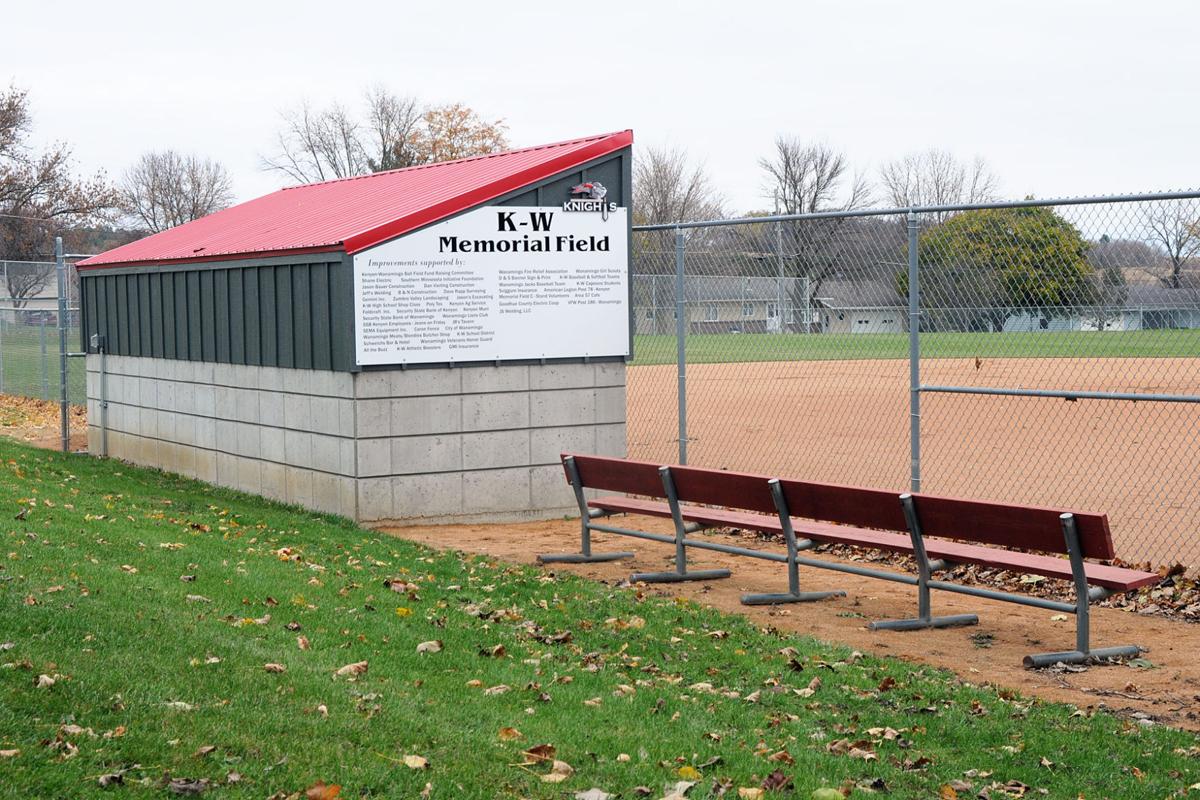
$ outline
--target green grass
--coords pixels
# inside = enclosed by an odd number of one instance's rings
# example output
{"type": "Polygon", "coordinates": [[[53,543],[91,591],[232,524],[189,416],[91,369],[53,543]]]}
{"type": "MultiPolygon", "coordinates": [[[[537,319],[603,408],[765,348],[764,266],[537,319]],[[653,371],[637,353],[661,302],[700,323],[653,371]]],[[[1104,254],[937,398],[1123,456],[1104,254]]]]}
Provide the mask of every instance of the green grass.
{"type": "MultiPolygon", "coordinates": [[[[47,325],[45,331],[46,337],[45,384],[43,384],[43,368],[40,325],[5,324],[0,334],[0,393],[56,400],[60,395],[60,372],[58,331],[54,325],[47,325]]],[[[68,362],[68,396],[71,403],[84,404],[86,397],[86,367],[82,358],[70,358],[68,362]]],[[[68,347],[72,352],[79,349],[78,329],[68,331],[68,347]]]]}
{"type": "MultiPolygon", "coordinates": [[[[1019,358],[1193,357],[1200,353],[1200,330],[1143,330],[1139,331],[991,333],[922,333],[920,342],[922,358],[1014,357],[1019,358]]],[[[689,363],[721,363],[861,359],[906,359],[908,355],[908,335],[901,333],[865,333],[861,334],[698,334],[687,337],[687,355],[689,363]]],[[[634,365],[673,364],[676,359],[676,342],[673,335],[638,335],[634,341],[634,365]]]]}
{"type": "Polygon", "coordinates": [[[1020,781],[1058,798],[1160,798],[1200,781],[1200,762],[1175,750],[1196,746],[1196,737],[965,683],[938,669],[849,653],[846,649],[755,627],[743,618],[540,570],[425,549],[354,525],[153,471],[0,441],[0,642],[13,644],[0,652],[0,750],[21,750],[16,757],[0,757],[0,797],[168,796],[166,777],[212,780],[205,797],[260,797],[303,790],[319,780],[342,785],[342,797],[416,797],[429,782],[432,798],[564,798],[595,786],[628,799],[643,785],[657,798],[682,775],[700,774],[690,798],[707,798],[718,781],[751,788],[776,769],[792,780],[798,797],[808,799],[815,787],[880,782],[896,797],[934,797],[949,780],[971,780],[976,792],[994,782],[1020,781]],[[548,742],[576,772],[561,785],[542,782],[548,763],[521,767],[523,749],[548,742]],[[876,755],[873,761],[828,751],[840,739],[876,755]],[[355,680],[333,676],[339,666],[367,660],[370,670],[355,680]],[[126,769],[122,787],[100,789],[98,776],[126,769]],[[383,581],[398,578],[413,584],[412,594],[390,591],[383,581]],[[428,758],[427,770],[403,766],[406,754],[428,758]],[[440,639],[442,652],[418,654],[418,643],[440,639]],[[497,733],[510,726],[524,738],[504,742],[497,733]],[[264,671],[266,662],[286,665],[282,675],[264,671]],[[54,677],[54,685],[38,688],[38,675],[54,677]],[[891,727],[897,739],[870,729],[891,727]]]}

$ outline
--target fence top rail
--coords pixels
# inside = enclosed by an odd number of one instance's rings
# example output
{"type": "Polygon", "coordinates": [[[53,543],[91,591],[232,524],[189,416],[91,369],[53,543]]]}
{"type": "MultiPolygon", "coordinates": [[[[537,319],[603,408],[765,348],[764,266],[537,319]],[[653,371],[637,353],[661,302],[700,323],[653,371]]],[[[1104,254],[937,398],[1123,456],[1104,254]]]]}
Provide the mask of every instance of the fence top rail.
{"type": "Polygon", "coordinates": [[[945,213],[962,211],[1076,205],[1106,204],[1189,199],[1200,199],[1200,190],[1063,198],[920,206],[817,212],[802,214],[783,214],[763,216],[634,225],[632,230],[639,232],[678,230],[703,227],[713,227],[781,222],[877,216],[891,216],[928,213],[945,213]]]}

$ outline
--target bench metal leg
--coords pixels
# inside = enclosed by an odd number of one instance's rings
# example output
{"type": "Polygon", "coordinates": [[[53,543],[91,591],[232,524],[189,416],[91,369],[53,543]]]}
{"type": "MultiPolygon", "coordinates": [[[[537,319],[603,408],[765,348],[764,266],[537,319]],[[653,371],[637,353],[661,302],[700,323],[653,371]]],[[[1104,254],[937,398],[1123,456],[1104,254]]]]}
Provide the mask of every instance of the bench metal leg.
{"type": "Polygon", "coordinates": [[[594,515],[587,505],[577,467],[572,457],[568,457],[563,461],[571,483],[581,515],[580,553],[558,554],[541,554],[537,556],[537,561],[544,564],[559,563],[593,563],[608,562],[633,557],[634,553],[626,551],[621,552],[593,553],[591,545],[591,532],[590,521],[594,515]]]}
{"type": "Polygon", "coordinates": [[[813,546],[812,540],[797,541],[791,521],[790,511],[778,479],[770,479],[769,485],[779,517],[787,548],[787,562],[789,589],[788,593],[769,593],[747,594],[742,596],[741,603],[745,605],[773,605],[821,600],[833,597],[845,597],[847,593],[843,590],[808,592],[800,592],[797,557],[799,549],[807,549],[813,546]]]}
{"type": "Polygon", "coordinates": [[[934,564],[929,561],[924,544],[922,531],[912,495],[907,493],[899,496],[909,530],[918,571],[918,618],[890,620],[872,622],[868,627],[872,630],[890,630],[903,631],[936,628],[954,627],[978,624],[978,616],[974,614],[953,615],[937,617],[932,616],[929,580],[934,564]]]}
{"type": "Polygon", "coordinates": [[[1041,668],[1060,663],[1087,663],[1103,659],[1137,657],[1142,649],[1134,645],[1092,649],[1090,645],[1090,622],[1089,605],[1092,598],[1102,599],[1110,593],[1106,591],[1092,592],[1087,584],[1086,571],[1074,516],[1065,512],[1060,518],[1072,571],[1076,594],[1076,650],[1035,654],[1024,657],[1023,663],[1026,668],[1041,668]]]}
{"type": "Polygon", "coordinates": [[[714,579],[730,577],[731,573],[729,569],[713,569],[689,571],[687,567],[686,538],[689,528],[682,518],[677,494],[669,467],[664,466],[659,468],[667,500],[671,510],[675,529],[675,545],[676,549],[675,564],[675,572],[635,573],[630,576],[630,581],[651,583],[664,582],[677,582],[714,579]]]}

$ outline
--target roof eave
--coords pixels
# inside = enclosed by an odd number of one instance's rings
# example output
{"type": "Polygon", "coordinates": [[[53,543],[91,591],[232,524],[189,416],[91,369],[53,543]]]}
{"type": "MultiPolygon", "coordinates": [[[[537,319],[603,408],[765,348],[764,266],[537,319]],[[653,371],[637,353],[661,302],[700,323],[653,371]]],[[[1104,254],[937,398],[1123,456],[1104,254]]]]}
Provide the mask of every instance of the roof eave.
{"type": "Polygon", "coordinates": [[[81,271],[105,269],[154,267],[216,262],[254,260],[293,255],[304,255],[326,253],[340,253],[344,250],[341,242],[330,245],[259,251],[242,251],[231,253],[217,253],[180,258],[138,260],[89,263],[92,259],[76,263],[76,268],[81,271]]]}

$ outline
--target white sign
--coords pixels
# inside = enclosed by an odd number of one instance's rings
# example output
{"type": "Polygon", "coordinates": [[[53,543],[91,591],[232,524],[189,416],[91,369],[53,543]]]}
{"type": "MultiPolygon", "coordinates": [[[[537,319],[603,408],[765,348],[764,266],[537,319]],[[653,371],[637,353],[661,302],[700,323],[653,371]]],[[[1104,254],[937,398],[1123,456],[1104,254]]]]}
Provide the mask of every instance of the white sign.
{"type": "Polygon", "coordinates": [[[595,356],[629,355],[628,252],[626,208],[611,210],[606,221],[599,213],[565,213],[562,207],[518,207],[486,206],[354,255],[356,363],[360,365],[401,364],[595,356]]]}

